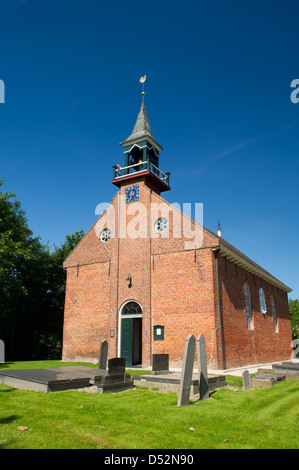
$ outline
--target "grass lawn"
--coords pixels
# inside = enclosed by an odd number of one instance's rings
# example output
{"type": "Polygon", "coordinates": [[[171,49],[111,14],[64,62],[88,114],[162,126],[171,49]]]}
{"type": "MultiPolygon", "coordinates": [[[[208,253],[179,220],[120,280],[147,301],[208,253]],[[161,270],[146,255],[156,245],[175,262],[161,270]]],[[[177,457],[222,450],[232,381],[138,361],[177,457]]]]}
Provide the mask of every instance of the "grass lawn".
{"type": "MultiPolygon", "coordinates": [[[[20,390],[0,384],[0,448],[5,449],[218,449],[226,448],[237,449],[298,449],[299,399],[299,381],[285,381],[271,388],[262,388],[247,392],[222,389],[211,394],[212,399],[193,403],[186,407],[176,407],[177,396],[173,394],[164,394],[139,388],[118,394],[100,394],[81,391],[68,391],[49,393],[20,390]],[[22,426],[26,429],[22,431],[17,428],[22,426]]],[[[61,361],[42,361],[40,362],[17,362],[0,365],[0,369],[43,368],[60,365],[61,361]]],[[[241,379],[227,376],[227,382],[234,386],[241,386],[241,379]]],[[[130,371],[135,375],[142,371],[130,371]]]]}

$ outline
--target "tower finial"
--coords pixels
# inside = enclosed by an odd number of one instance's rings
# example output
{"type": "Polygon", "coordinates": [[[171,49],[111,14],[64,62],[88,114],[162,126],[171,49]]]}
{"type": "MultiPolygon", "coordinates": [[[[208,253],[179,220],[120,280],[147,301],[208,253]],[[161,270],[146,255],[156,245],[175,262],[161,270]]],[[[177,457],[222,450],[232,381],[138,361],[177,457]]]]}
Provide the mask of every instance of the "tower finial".
{"type": "Polygon", "coordinates": [[[145,96],[144,87],[144,83],[146,80],[146,75],[142,76],[139,80],[139,82],[143,84],[142,98],[142,102],[144,102],[144,94],[145,96]]]}

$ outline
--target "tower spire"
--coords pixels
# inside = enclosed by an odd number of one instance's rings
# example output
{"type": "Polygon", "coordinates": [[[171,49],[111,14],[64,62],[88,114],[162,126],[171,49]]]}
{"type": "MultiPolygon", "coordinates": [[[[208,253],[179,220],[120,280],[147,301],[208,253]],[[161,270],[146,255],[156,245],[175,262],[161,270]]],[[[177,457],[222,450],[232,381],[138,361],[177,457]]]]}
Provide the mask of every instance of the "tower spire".
{"type": "Polygon", "coordinates": [[[113,167],[113,179],[112,183],[119,187],[126,183],[128,179],[132,180],[135,177],[137,182],[142,180],[153,190],[159,194],[163,191],[170,191],[169,180],[170,173],[163,173],[159,168],[159,152],[163,150],[153,137],[144,102],[144,84],[146,80],[146,74],[138,79],[142,86],[142,101],[139,113],[133,129],[129,137],[119,144],[124,148],[124,167],[120,169],[119,165],[113,167]]]}
{"type": "Polygon", "coordinates": [[[144,94],[145,96],[144,88],[144,84],[146,80],[146,74],[139,79],[139,81],[143,86],[142,93],[142,102],[140,110],[135,124],[133,130],[131,134],[126,140],[125,142],[127,142],[137,138],[149,136],[153,137],[144,102],[144,94]]]}

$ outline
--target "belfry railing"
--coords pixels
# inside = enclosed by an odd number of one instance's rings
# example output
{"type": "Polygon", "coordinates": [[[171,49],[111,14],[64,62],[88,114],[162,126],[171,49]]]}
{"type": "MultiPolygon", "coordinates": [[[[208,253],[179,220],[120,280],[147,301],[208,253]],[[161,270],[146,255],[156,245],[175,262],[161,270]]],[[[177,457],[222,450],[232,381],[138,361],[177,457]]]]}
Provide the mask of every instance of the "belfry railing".
{"type": "Polygon", "coordinates": [[[154,174],[169,186],[169,179],[170,173],[164,173],[149,160],[141,161],[135,164],[130,165],[125,167],[121,167],[118,165],[113,166],[113,179],[115,180],[131,174],[136,174],[150,171],[150,172],[154,174]]]}

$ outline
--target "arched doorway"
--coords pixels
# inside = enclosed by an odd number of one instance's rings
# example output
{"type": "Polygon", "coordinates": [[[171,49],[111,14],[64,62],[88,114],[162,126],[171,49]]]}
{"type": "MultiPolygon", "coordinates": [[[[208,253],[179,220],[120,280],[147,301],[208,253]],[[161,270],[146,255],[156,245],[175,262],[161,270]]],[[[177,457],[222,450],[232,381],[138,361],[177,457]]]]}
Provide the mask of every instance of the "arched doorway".
{"type": "Polygon", "coordinates": [[[120,356],[126,359],[126,366],[142,365],[142,309],[139,303],[135,301],[128,301],[120,308],[120,356]]]}

